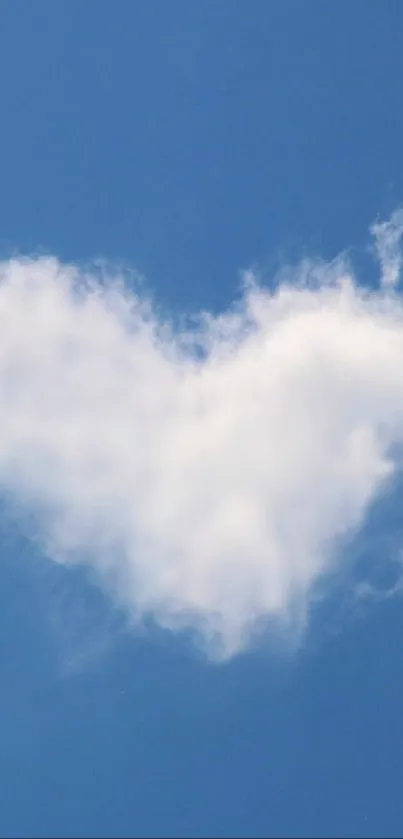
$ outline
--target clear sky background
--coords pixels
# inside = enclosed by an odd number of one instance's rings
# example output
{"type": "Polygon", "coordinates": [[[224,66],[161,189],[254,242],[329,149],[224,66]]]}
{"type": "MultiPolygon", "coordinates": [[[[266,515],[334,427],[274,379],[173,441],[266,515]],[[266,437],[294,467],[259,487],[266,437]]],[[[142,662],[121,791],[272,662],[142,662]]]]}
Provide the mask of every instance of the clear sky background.
{"type": "MultiPolygon", "coordinates": [[[[160,305],[173,312],[226,309],[236,296],[240,271],[256,264],[268,273],[284,259],[296,261],[308,253],[331,258],[351,247],[370,278],[368,229],[376,217],[387,217],[403,200],[403,6],[399,1],[336,3],[253,0],[93,1],[0,0],[1,179],[0,248],[4,259],[15,253],[52,253],[64,262],[84,262],[98,256],[132,265],[145,275],[160,305]]],[[[128,633],[108,600],[81,571],[53,564],[4,511],[0,563],[0,835],[5,836],[401,836],[403,831],[402,771],[403,605],[399,596],[369,605],[344,619],[338,604],[321,615],[299,652],[291,656],[266,645],[217,666],[202,658],[185,639],[164,632],[128,633]]],[[[373,544],[386,551],[384,534],[399,531],[399,502],[380,513],[368,531],[363,552],[368,560],[373,544]]]]}

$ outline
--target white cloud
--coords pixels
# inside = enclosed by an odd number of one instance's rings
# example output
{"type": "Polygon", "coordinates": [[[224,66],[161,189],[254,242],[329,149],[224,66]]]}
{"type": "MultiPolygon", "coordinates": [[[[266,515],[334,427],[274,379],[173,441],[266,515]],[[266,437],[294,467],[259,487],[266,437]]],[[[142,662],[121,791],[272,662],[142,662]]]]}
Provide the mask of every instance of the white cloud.
{"type": "MultiPolygon", "coordinates": [[[[247,645],[256,626],[268,619],[303,629],[313,588],[342,561],[335,547],[338,539],[358,529],[370,502],[399,463],[397,453],[403,434],[403,301],[387,282],[372,294],[359,287],[349,267],[341,264],[304,266],[291,283],[271,291],[257,286],[249,276],[241,302],[219,317],[203,314],[197,330],[179,332],[163,322],[144,299],[120,284],[103,284],[72,267],[44,259],[12,259],[0,265],[0,489],[36,516],[46,552],[57,562],[89,562],[110,591],[137,619],[150,614],[161,626],[197,629],[210,654],[232,655],[247,645]]],[[[375,227],[384,277],[388,260],[390,227],[375,227]]]]}
{"type": "Polygon", "coordinates": [[[375,246],[381,266],[381,284],[390,287],[394,286],[398,283],[403,262],[403,255],[400,245],[403,233],[403,210],[399,209],[394,212],[388,221],[374,223],[371,228],[375,241],[375,246]]]}

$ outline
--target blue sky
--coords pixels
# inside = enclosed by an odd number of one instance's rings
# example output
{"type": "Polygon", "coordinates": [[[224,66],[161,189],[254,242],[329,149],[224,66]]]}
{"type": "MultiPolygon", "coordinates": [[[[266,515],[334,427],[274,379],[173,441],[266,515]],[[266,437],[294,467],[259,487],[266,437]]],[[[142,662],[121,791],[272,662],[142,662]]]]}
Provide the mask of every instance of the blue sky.
{"type": "MultiPolygon", "coordinates": [[[[403,825],[400,773],[403,738],[401,722],[403,608],[400,595],[388,596],[396,581],[401,539],[399,480],[389,493],[377,493],[388,467],[387,451],[401,447],[400,347],[403,320],[399,292],[387,292],[387,277],[403,227],[401,215],[373,232],[385,269],[381,297],[369,231],[375,220],[386,221],[403,202],[402,9],[400,2],[339,4],[227,0],[130,2],[3,2],[0,7],[1,187],[0,387],[3,412],[0,454],[2,559],[0,570],[1,739],[0,834],[11,836],[401,836],[403,825]],[[291,281],[301,278],[301,260],[329,292],[292,294],[287,312],[256,289],[226,341],[211,326],[212,374],[206,361],[203,391],[174,355],[176,342],[133,339],[113,308],[120,303],[101,295],[98,307],[87,292],[80,309],[69,284],[83,286],[84,267],[96,259],[109,261],[106,285],[125,268],[131,295],[141,273],[156,302],[152,322],[159,328],[164,314],[226,313],[239,296],[241,272],[253,268],[269,288],[277,269],[292,263],[291,281]],[[202,400],[211,426],[187,425],[182,401],[202,400]],[[286,329],[284,342],[268,344],[269,363],[261,350],[267,318],[286,329]],[[260,538],[260,503],[278,534],[260,538]],[[256,396],[266,402],[263,424],[246,410],[256,396]],[[249,621],[269,621],[258,642],[251,643],[249,621]],[[245,493],[228,508],[223,503],[232,484],[245,493]],[[327,264],[348,249],[355,267],[327,264]],[[361,300],[358,283],[374,287],[372,304],[361,300]],[[298,414],[303,431],[294,437],[287,423],[298,414]],[[338,291],[337,279],[349,275],[352,293],[338,291]],[[333,455],[347,445],[342,475],[333,455]],[[325,599],[315,600],[321,578],[327,579],[325,599]],[[226,429],[222,439],[211,437],[215,421],[226,429]],[[146,453],[134,460],[137,478],[130,473],[132,450],[146,453]],[[256,343],[246,337],[256,312],[256,343]],[[310,375],[293,376],[299,358],[310,375]],[[268,363],[276,389],[265,390],[268,363]],[[131,625],[144,610],[147,626],[131,625]],[[175,377],[185,370],[183,394],[175,377]],[[135,380],[133,402],[124,395],[135,380]],[[72,281],[66,265],[79,266],[72,281]]],[[[142,334],[143,320],[129,320],[142,334]]]]}

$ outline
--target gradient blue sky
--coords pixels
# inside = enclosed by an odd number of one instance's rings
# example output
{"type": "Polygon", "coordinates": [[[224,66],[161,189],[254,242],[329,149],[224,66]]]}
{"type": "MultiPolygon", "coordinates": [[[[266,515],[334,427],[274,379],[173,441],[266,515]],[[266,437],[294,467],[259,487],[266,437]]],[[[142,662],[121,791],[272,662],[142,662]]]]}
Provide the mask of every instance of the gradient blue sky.
{"type": "MultiPolygon", "coordinates": [[[[15,252],[51,252],[64,261],[84,261],[99,256],[130,263],[146,275],[159,303],[175,312],[226,308],[234,298],[240,270],[256,263],[268,271],[285,257],[295,261],[308,252],[330,258],[350,246],[371,277],[367,229],[377,216],[385,217],[403,201],[403,50],[403,6],[399,1],[332,3],[255,0],[103,1],[1,0],[0,9],[1,162],[0,247],[3,258],[15,252]]],[[[82,573],[52,565],[3,514],[0,575],[0,726],[0,835],[9,836],[401,836],[403,831],[402,765],[403,605],[398,598],[375,604],[347,619],[323,615],[299,655],[288,657],[263,648],[217,666],[204,661],[183,641],[164,634],[135,637],[124,631],[108,602],[82,573]]],[[[386,515],[387,529],[399,528],[398,506],[386,515]]]]}

